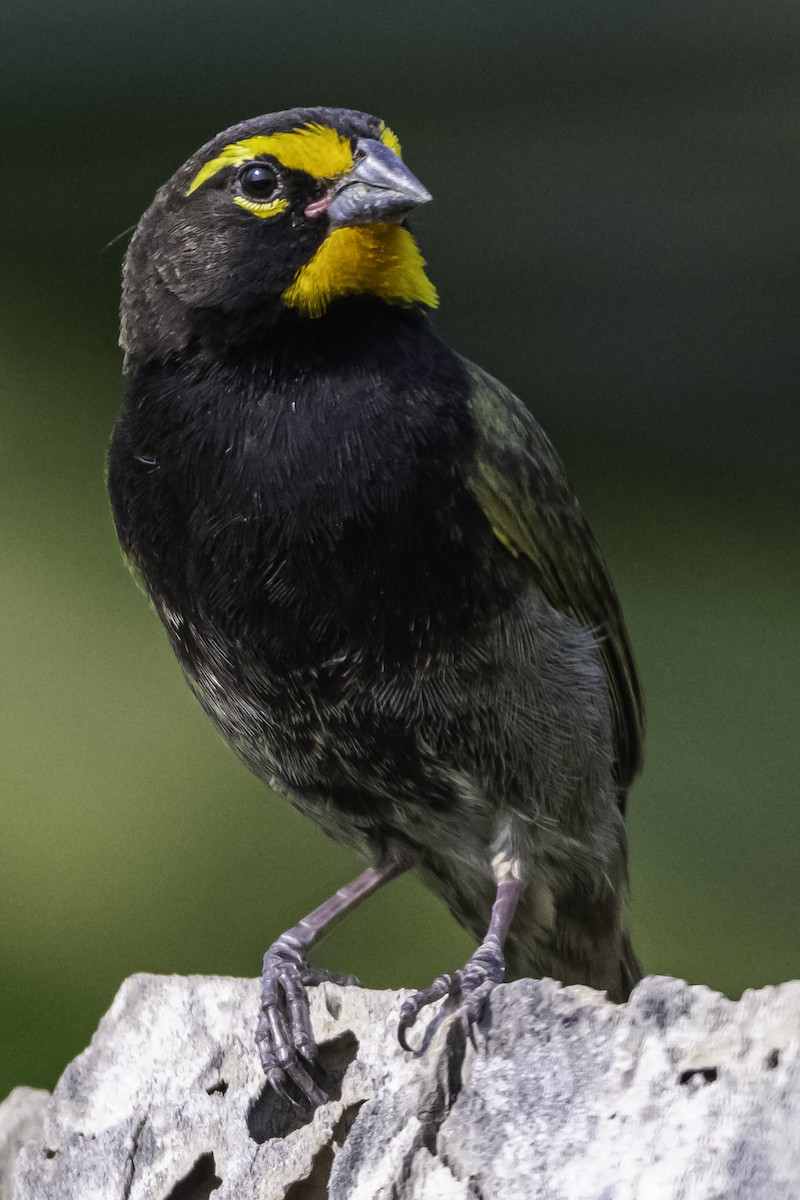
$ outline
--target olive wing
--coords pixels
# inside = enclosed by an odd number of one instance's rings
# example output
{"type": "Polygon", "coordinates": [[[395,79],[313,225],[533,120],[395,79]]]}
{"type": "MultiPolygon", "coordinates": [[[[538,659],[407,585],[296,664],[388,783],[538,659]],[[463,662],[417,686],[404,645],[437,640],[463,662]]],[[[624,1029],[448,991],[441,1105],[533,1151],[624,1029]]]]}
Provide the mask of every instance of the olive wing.
{"type": "Polygon", "coordinates": [[[623,805],[626,790],[641,767],[644,726],[643,699],[619,601],[592,532],[565,475],[562,464],[543,431],[525,406],[507,389],[475,365],[465,362],[471,381],[470,407],[479,440],[465,479],[497,537],[509,553],[524,561],[533,581],[553,607],[596,632],[608,682],[614,725],[617,776],[623,805]]]}

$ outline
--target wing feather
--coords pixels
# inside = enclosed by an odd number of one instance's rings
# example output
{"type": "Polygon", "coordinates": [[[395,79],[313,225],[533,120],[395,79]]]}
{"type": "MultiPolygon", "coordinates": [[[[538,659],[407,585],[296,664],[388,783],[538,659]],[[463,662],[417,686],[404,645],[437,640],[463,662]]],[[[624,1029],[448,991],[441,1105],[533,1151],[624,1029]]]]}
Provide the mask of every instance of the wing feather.
{"type": "Polygon", "coordinates": [[[524,560],[533,580],[554,608],[596,632],[606,673],[613,712],[617,773],[622,799],[641,766],[644,728],[643,698],[618,598],[591,530],[568,483],[561,462],[543,431],[523,404],[496,380],[471,363],[464,363],[472,380],[470,405],[480,440],[466,480],[500,542],[515,556],[524,560]]]}

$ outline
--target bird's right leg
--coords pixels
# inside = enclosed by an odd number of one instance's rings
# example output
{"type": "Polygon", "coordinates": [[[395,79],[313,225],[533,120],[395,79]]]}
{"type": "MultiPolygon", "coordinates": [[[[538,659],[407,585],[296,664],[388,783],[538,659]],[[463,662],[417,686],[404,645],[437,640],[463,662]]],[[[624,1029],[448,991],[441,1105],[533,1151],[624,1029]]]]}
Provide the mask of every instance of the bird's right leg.
{"type": "Polygon", "coordinates": [[[285,1085],[290,1079],[312,1107],[324,1103],[327,1098],[308,1073],[305,1064],[312,1066],[316,1063],[317,1049],[311,1026],[307,984],[317,981],[321,977],[308,966],[307,954],[311,947],[343,917],[374,892],[406,870],[407,865],[388,861],[364,871],[277,939],[264,955],[261,988],[261,1012],[256,1033],[256,1041],[267,1080],[275,1091],[291,1100],[285,1085]]]}

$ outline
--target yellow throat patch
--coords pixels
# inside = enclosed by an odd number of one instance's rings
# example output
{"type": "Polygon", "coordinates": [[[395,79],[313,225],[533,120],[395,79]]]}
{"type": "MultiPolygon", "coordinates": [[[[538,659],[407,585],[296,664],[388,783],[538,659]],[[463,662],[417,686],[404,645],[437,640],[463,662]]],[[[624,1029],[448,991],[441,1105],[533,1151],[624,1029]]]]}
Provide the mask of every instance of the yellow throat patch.
{"type": "Polygon", "coordinates": [[[425,273],[424,262],[413,236],[406,230],[394,224],[372,224],[342,228],[330,232],[310,261],[301,268],[282,297],[286,305],[311,317],[321,317],[332,300],[349,295],[364,294],[376,296],[386,301],[408,306],[418,304],[433,308],[438,304],[437,291],[425,273]]]}
{"type": "MultiPolygon", "coordinates": [[[[409,306],[417,304],[433,308],[439,304],[436,289],[425,273],[425,264],[412,234],[394,224],[372,224],[338,229],[330,232],[311,260],[300,269],[282,298],[287,306],[311,317],[320,317],[335,298],[359,294],[374,295],[386,301],[409,306]]],[[[330,127],[314,124],[286,132],[247,138],[228,145],[197,172],[187,190],[187,197],[225,167],[238,167],[267,155],[274,158],[287,169],[303,171],[315,178],[334,181],[354,167],[351,142],[330,127]]],[[[261,218],[273,216],[287,208],[286,200],[271,201],[263,205],[234,196],[234,202],[261,218]]],[[[393,131],[383,125],[379,139],[400,157],[402,147],[393,131]]]]}

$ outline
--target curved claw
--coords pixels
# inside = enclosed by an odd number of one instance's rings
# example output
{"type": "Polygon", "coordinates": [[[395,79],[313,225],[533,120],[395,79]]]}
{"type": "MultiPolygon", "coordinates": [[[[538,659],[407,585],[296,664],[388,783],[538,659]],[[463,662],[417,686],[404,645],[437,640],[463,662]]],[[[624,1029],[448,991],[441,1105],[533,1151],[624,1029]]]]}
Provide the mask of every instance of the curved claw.
{"type": "Polygon", "coordinates": [[[314,1067],[317,1061],[317,1048],[311,1026],[309,1002],[305,984],[307,968],[303,955],[296,946],[279,938],[264,956],[261,995],[261,1010],[255,1038],[268,1083],[277,1094],[297,1108],[302,1107],[286,1088],[290,1081],[310,1106],[316,1107],[328,1099],[311,1077],[304,1064],[314,1067]]]}
{"type": "MultiPolygon", "coordinates": [[[[329,1098],[314,1082],[310,1076],[300,1064],[296,1062],[287,1067],[287,1073],[289,1077],[312,1108],[316,1108],[326,1103],[329,1098]]],[[[302,1105],[295,1103],[295,1108],[301,1109],[302,1105]]]]}
{"type": "Polygon", "coordinates": [[[400,1012],[398,1028],[398,1039],[402,1048],[411,1053],[411,1048],[408,1044],[407,1035],[423,1008],[446,996],[454,996],[460,993],[460,985],[458,981],[458,976],[463,973],[457,971],[455,975],[444,974],[440,976],[427,988],[417,992],[402,1004],[400,1012]]]}
{"type": "Polygon", "coordinates": [[[465,1033],[474,1044],[473,1027],[479,1020],[484,1001],[494,986],[504,980],[505,966],[499,943],[484,942],[474,953],[463,968],[450,975],[439,976],[428,988],[417,992],[403,1003],[400,1012],[398,1026],[398,1040],[404,1051],[411,1052],[407,1035],[423,1008],[445,997],[455,1002],[461,1018],[465,1033]]]}
{"type": "Polygon", "coordinates": [[[268,1084],[277,1095],[293,1107],[299,1107],[297,1100],[289,1094],[283,1083],[284,1073],[282,1068],[266,1071],[268,1084]]]}
{"type": "Polygon", "coordinates": [[[398,1040],[401,1047],[406,1052],[411,1053],[412,1049],[407,1040],[407,1033],[415,1022],[417,1013],[407,1000],[401,1007],[397,1033],[398,1040]]]}

